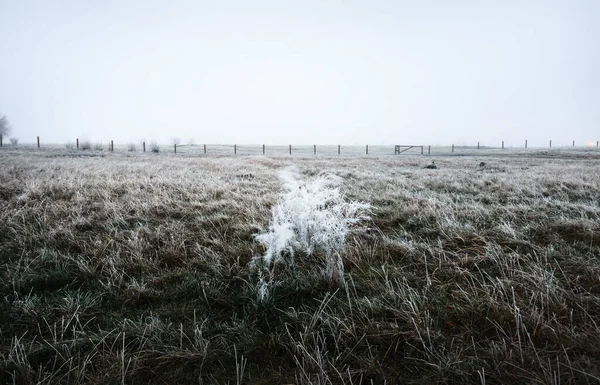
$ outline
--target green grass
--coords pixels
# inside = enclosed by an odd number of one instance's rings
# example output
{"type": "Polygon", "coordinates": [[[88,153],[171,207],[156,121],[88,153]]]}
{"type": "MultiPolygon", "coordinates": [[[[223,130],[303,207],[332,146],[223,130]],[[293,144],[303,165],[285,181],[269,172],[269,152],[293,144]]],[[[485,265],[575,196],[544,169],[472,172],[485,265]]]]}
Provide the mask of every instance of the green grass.
{"type": "Polygon", "coordinates": [[[508,384],[592,384],[600,381],[600,160],[584,157],[575,159],[436,157],[437,170],[422,169],[430,160],[420,157],[343,158],[335,157],[197,157],[149,154],[105,153],[87,155],[0,151],[0,288],[3,299],[0,312],[0,383],[31,384],[181,383],[222,384],[508,384]],[[295,264],[276,266],[277,281],[267,302],[257,301],[257,276],[248,266],[252,257],[266,251],[252,236],[268,226],[272,208],[278,202],[281,185],[277,172],[294,163],[307,180],[326,170],[343,178],[342,190],[348,198],[371,203],[374,215],[367,231],[351,235],[344,250],[345,283],[331,283],[322,273],[324,255],[296,255],[295,264]]]}

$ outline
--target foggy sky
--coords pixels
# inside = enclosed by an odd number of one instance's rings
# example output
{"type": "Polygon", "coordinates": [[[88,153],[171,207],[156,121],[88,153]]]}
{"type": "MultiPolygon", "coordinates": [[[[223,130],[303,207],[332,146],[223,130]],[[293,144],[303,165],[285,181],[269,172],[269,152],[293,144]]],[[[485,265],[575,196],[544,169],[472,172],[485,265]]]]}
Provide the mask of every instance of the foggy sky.
{"type": "Polygon", "coordinates": [[[0,114],[7,115],[20,142],[33,142],[38,134],[45,142],[64,143],[78,138],[125,143],[144,139],[167,142],[172,136],[197,143],[340,144],[447,144],[451,143],[518,144],[528,138],[530,146],[552,144],[587,143],[600,139],[600,2],[596,0],[458,1],[355,1],[158,1],[0,0],[0,114]]]}

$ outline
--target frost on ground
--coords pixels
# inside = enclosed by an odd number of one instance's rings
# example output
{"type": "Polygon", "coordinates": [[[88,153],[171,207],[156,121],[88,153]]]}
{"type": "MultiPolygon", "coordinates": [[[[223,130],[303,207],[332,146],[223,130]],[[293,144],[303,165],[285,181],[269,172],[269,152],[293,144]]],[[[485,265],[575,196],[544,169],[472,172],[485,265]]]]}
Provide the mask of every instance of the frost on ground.
{"type": "Polygon", "coordinates": [[[259,296],[262,301],[268,296],[268,286],[273,278],[271,269],[275,263],[282,261],[286,255],[290,257],[288,263],[293,264],[295,252],[300,251],[308,255],[319,252],[326,256],[324,270],[327,277],[333,281],[342,281],[344,269],[341,254],[349,232],[362,229],[360,222],[369,219],[370,204],[356,201],[347,201],[340,191],[341,178],[330,174],[324,174],[311,181],[302,181],[296,167],[291,167],[283,170],[279,175],[284,182],[284,189],[279,204],[273,208],[270,226],[266,231],[254,237],[268,249],[263,255],[255,257],[252,261],[253,266],[261,266],[259,286],[259,296]],[[269,281],[265,281],[262,270],[270,272],[269,281]]]}
{"type": "MultiPolygon", "coordinates": [[[[0,150],[0,377],[0,384],[105,384],[188,383],[333,384],[600,384],[600,154],[580,159],[524,156],[472,157],[464,156],[436,157],[437,171],[422,168],[431,161],[425,156],[365,157],[232,157],[138,153],[18,150],[0,150]],[[343,178],[333,184],[347,199],[371,203],[372,220],[352,224],[341,251],[344,271],[342,284],[331,284],[324,276],[327,248],[313,238],[310,256],[297,245],[309,230],[296,231],[271,248],[269,270],[261,257],[255,260],[269,285],[265,302],[257,301],[257,271],[248,266],[253,256],[265,254],[270,245],[253,238],[260,231],[267,240],[271,224],[287,225],[276,213],[292,209],[285,196],[298,198],[316,186],[321,170],[343,178]],[[293,163],[301,172],[290,172],[295,190],[277,175],[293,163]],[[378,229],[371,233],[352,233],[363,224],[378,229]]],[[[311,216],[303,205],[292,217],[311,216]]]]}

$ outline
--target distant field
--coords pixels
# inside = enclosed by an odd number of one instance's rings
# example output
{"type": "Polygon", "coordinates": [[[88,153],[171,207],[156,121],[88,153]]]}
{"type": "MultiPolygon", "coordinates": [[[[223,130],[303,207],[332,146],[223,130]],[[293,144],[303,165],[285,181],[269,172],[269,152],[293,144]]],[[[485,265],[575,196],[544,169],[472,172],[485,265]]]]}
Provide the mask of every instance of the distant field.
{"type": "Polygon", "coordinates": [[[183,383],[212,384],[590,384],[600,383],[600,154],[594,150],[496,150],[465,149],[464,156],[377,155],[339,156],[310,156],[288,156],[249,156],[148,153],[68,150],[63,147],[52,150],[0,149],[0,292],[3,299],[0,314],[0,383],[31,384],[183,383]],[[258,279],[249,262],[266,248],[253,237],[268,227],[282,190],[281,169],[294,165],[305,182],[327,173],[339,176],[345,199],[370,203],[372,214],[362,230],[351,233],[342,252],[344,279],[333,281],[323,273],[324,254],[295,252],[294,262],[281,263],[273,270],[276,280],[268,300],[260,301],[258,279]],[[438,169],[424,169],[433,159],[438,169]]]}

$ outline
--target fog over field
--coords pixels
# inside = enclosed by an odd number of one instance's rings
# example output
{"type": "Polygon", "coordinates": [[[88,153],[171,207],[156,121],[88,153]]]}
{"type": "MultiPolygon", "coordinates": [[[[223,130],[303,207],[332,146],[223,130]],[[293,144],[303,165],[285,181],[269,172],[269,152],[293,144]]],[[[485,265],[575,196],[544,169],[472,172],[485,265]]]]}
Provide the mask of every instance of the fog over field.
{"type": "Polygon", "coordinates": [[[80,138],[95,141],[126,143],[143,139],[167,144],[172,136],[201,143],[236,144],[322,145],[381,144],[472,145],[476,143],[518,145],[528,138],[531,146],[545,146],[549,139],[559,144],[596,142],[599,138],[600,106],[600,3],[594,0],[506,1],[497,2],[468,0],[302,2],[224,0],[214,3],[181,0],[167,1],[105,1],[95,4],[78,1],[0,0],[0,112],[11,119],[14,135],[31,144],[39,134],[47,143],[63,143],[80,138]]]}
{"type": "Polygon", "coordinates": [[[27,385],[82,384],[260,384],[265,385],[600,384],[600,2],[596,0],[455,0],[242,1],[136,0],[75,1],[0,0],[0,384],[27,385]]]}

